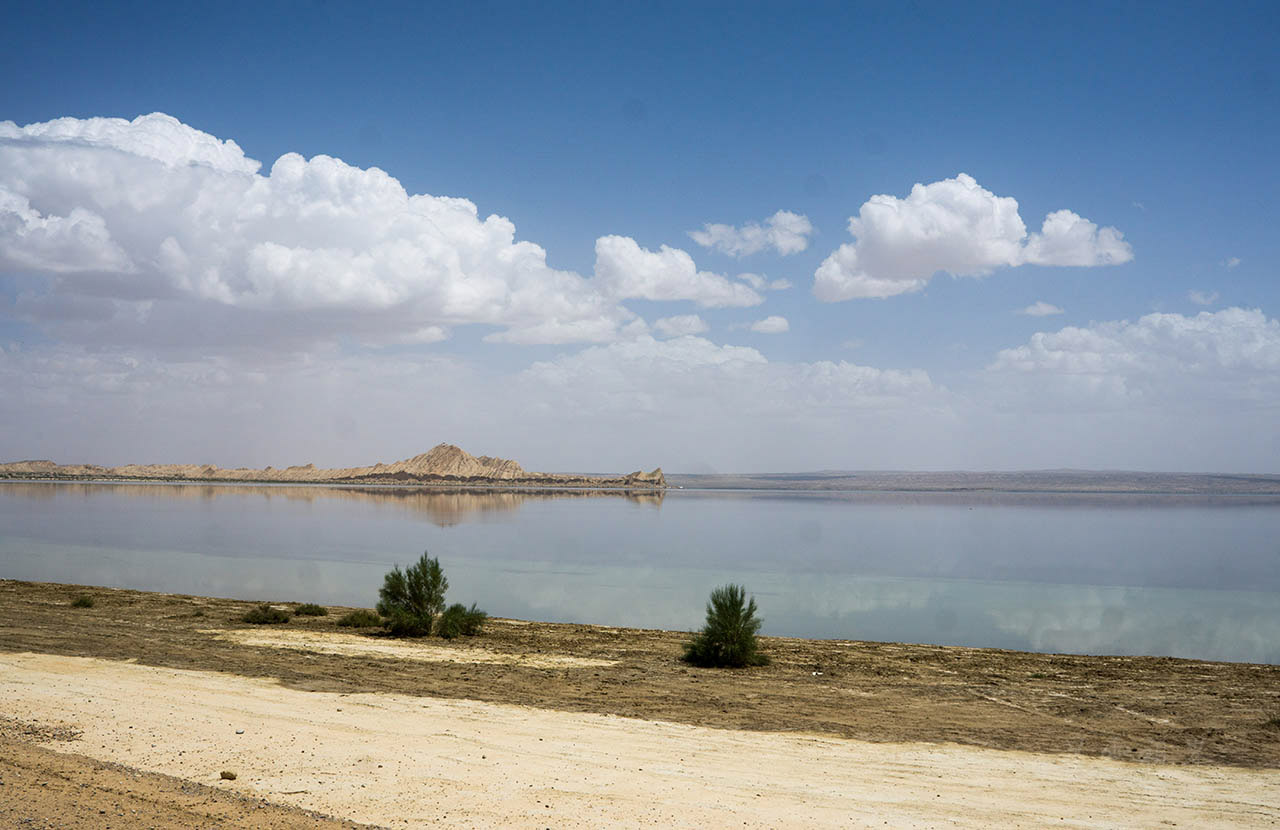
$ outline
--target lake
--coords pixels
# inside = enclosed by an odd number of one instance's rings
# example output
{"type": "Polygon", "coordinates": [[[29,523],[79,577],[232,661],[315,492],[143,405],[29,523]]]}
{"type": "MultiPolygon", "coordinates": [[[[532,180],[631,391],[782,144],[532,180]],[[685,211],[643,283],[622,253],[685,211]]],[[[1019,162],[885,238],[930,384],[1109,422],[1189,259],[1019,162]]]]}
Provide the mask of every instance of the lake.
{"type": "Polygon", "coordinates": [[[0,577],[257,599],[373,606],[385,571],[412,562],[425,550],[440,558],[450,582],[449,601],[475,602],[495,616],[670,629],[698,628],[710,589],[733,580],[756,596],[768,635],[929,643],[1092,654],[1155,655],[1280,664],[1280,500],[1277,496],[1101,495],[676,490],[635,498],[612,494],[196,484],[109,484],[0,482],[0,577]]]}

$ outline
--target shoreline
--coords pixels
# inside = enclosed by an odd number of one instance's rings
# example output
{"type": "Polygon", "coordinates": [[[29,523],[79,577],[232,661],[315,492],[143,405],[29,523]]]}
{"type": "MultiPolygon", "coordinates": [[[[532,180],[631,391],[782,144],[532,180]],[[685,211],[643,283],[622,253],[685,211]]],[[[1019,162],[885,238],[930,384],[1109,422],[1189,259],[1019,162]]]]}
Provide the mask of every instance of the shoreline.
{"type": "MultiPolygon", "coordinates": [[[[338,629],[336,619],[352,608],[332,605],[326,617],[296,617],[284,626],[250,626],[238,618],[261,601],[0,579],[0,652],[29,652],[99,657],[165,667],[221,670],[309,689],[403,693],[656,719],[720,728],[798,732],[874,741],[951,741],[983,747],[1280,769],[1280,666],[1161,657],[1071,655],[906,643],[761,637],[772,665],[740,671],[696,669],[677,660],[689,632],[497,619],[477,638],[400,640],[382,636],[377,629],[338,629]],[[75,609],[69,603],[81,593],[95,598],[95,608],[75,609]]],[[[310,598],[296,597],[273,603],[288,608],[310,598]]]]}
{"type": "Polygon", "coordinates": [[[214,478],[173,478],[117,476],[107,477],[10,473],[0,473],[0,484],[11,482],[35,483],[122,484],[153,484],[276,487],[328,487],[333,488],[395,490],[439,490],[445,492],[511,492],[515,493],[578,492],[630,493],[659,496],[664,495],[669,488],[665,486],[618,484],[600,485],[543,484],[524,482],[503,484],[500,480],[478,482],[470,481],[370,481],[343,479],[321,480],[293,480],[214,478]]]}
{"type": "MultiPolygon", "coordinates": [[[[729,823],[751,827],[944,824],[971,828],[1068,822],[1072,826],[1201,826],[1229,819],[1233,826],[1272,826],[1280,817],[1280,667],[1167,658],[1091,657],[893,643],[760,638],[772,665],[744,670],[698,669],[678,662],[685,632],[495,619],[476,638],[401,640],[335,625],[346,607],[328,606],[328,617],[295,617],[287,624],[254,626],[238,619],[255,601],[0,579],[0,821],[39,818],[52,827],[100,827],[105,815],[166,830],[218,821],[229,827],[511,826],[595,827],[642,823],[693,827],[729,823]],[[94,598],[90,609],[71,606],[80,593],[94,598]]],[[[307,597],[274,604],[290,609],[307,597]]]]}
{"type": "Polygon", "coordinates": [[[506,483],[502,480],[373,480],[339,479],[296,480],[229,478],[110,476],[0,472],[0,483],[65,484],[125,484],[246,486],[291,488],[317,487],[378,490],[382,491],[413,490],[446,492],[559,493],[612,493],[660,498],[675,493],[697,493],[851,496],[997,496],[1164,497],[1260,499],[1266,502],[1280,501],[1280,477],[1262,477],[1258,487],[1233,489],[1204,486],[1137,489],[1133,488],[1002,486],[981,485],[891,486],[883,482],[819,486],[820,482],[807,486],[755,482],[749,483],[702,483],[678,484],[685,478],[679,474],[668,475],[666,484],[657,485],[641,483],[577,484],[540,483],[534,480],[506,483]]]}

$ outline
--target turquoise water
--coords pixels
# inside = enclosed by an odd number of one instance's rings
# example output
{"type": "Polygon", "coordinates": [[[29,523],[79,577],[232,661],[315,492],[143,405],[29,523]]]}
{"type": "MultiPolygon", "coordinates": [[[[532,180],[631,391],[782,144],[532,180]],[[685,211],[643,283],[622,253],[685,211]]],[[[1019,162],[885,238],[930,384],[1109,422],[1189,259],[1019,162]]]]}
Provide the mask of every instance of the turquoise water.
{"type": "Polygon", "coordinates": [[[451,583],[450,601],[476,602],[494,614],[523,618],[676,629],[697,628],[709,589],[730,580],[744,584],[757,598],[768,634],[901,641],[1097,654],[1148,654],[1280,664],[1280,499],[1258,497],[1104,496],[674,491],[661,498],[297,487],[3,483],[0,487],[0,577],[81,583],[258,599],[312,601],[372,606],[384,572],[429,550],[441,559],[451,583]]]}

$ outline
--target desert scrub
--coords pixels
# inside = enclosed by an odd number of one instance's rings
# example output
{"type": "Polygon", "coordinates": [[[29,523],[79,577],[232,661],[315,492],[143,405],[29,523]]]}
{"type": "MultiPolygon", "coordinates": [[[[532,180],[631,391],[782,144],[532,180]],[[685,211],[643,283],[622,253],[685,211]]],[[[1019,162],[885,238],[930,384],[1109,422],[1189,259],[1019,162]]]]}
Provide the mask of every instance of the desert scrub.
{"type": "Polygon", "coordinates": [[[305,616],[327,616],[328,612],[326,608],[314,603],[305,603],[297,606],[294,610],[294,615],[305,616]]]}
{"type": "Polygon", "coordinates": [[[71,602],[71,606],[75,608],[93,608],[95,605],[95,600],[90,595],[84,594],[80,594],[71,602]]]}
{"type": "Polygon", "coordinates": [[[242,622],[253,624],[272,624],[287,623],[290,619],[290,614],[286,611],[272,607],[267,604],[262,604],[241,616],[242,622]]]}
{"type": "Polygon", "coordinates": [[[354,627],[352,628],[381,626],[383,622],[381,617],[372,611],[364,609],[360,609],[346,614],[337,621],[337,625],[343,627],[354,627]]]}
{"type": "Polygon", "coordinates": [[[488,616],[485,611],[478,609],[474,603],[469,609],[460,603],[455,603],[447,608],[442,614],[437,625],[437,634],[446,639],[452,639],[458,636],[474,636],[480,632],[488,616]]]}
{"type": "Polygon", "coordinates": [[[743,586],[729,584],[713,590],[706,608],[706,622],[702,630],[686,645],[682,660],[699,667],[742,667],[768,664],[768,658],[759,652],[757,634],[762,622],[756,617],[757,607],[753,597],[748,602],[743,586]]]}
{"type": "Polygon", "coordinates": [[[434,620],[444,610],[444,600],[448,584],[438,560],[424,552],[417,563],[401,571],[398,565],[385,576],[376,611],[387,620],[383,623],[394,636],[428,636],[431,632],[434,620]]]}

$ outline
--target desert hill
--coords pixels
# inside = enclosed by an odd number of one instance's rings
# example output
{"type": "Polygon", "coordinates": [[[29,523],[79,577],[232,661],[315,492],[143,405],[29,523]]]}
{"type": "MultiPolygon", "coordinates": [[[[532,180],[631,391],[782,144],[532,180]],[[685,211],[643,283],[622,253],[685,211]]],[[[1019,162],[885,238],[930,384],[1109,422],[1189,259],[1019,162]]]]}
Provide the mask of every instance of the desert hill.
{"type": "Polygon", "coordinates": [[[589,476],[530,472],[513,460],[484,456],[476,457],[456,446],[442,443],[425,453],[389,464],[380,463],[365,467],[323,469],[310,464],[279,469],[223,468],[211,465],[156,464],[109,467],[94,465],[61,465],[47,460],[0,463],[0,478],[112,479],[149,480],[285,482],[292,483],[365,483],[494,485],[499,486],[603,487],[662,489],[667,485],[661,467],[647,473],[640,471],[618,476],[589,476]]]}

